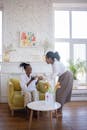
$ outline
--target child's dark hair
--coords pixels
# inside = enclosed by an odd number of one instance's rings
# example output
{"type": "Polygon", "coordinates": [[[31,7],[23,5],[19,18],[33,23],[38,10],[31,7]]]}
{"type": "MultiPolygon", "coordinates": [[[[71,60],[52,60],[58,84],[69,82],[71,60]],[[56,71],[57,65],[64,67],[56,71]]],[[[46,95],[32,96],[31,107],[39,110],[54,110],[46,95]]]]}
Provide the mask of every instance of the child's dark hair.
{"type": "Polygon", "coordinates": [[[22,62],[20,65],[21,68],[22,66],[25,70],[27,66],[32,66],[30,64],[22,62]]]}
{"type": "Polygon", "coordinates": [[[51,58],[54,62],[55,57],[59,62],[60,60],[60,56],[58,52],[54,52],[51,51],[47,52],[46,57],[49,58],[51,58]]]}

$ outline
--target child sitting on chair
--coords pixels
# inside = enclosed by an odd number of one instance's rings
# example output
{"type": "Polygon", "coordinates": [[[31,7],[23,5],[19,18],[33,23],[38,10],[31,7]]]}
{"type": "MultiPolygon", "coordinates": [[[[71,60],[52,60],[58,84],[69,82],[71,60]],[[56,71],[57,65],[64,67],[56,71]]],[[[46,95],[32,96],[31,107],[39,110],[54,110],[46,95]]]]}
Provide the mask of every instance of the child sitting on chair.
{"type": "Polygon", "coordinates": [[[26,104],[28,103],[35,100],[36,96],[35,98],[36,91],[37,93],[36,88],[36,84],[39,79],[40,78],[42,77],[32,76],[32,68],[30,64],[26,63],[21,63],[20,66],[21,68],[22,66],[25,72],[25,74],[21,75],[20,83],[22,90],[22,92],[24,96],[24,106],[28,105],[26,104]]]}

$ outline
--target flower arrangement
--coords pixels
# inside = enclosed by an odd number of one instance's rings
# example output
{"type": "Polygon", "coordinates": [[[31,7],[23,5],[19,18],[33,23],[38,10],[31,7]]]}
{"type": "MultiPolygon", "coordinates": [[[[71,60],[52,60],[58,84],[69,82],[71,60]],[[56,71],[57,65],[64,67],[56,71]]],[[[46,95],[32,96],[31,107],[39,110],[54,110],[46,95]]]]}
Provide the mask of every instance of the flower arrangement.
{"type": "Polygon", "coordinates": [[[11,53],[9,52],[16,51],[14,47],[13,48],[13,44],[8,44],[10,45],[4,45],[4,52],[3,59],[5,62],[9,62],[10,54],[11,53]]]}
{"type": "Polygon", "coordinates": [[[61,88],[60,82],[57,82],[57,83],[54,88],[54,92],[56,92],[57,89],[61,88]]]}
{"type": "Polygon", "coordinates": [[[57,82],[54,88],[50,87],[49,86],[48,92],[53,93],[55,93],[57,89],[61,88],[60,82],[57,82]]]}
{"type": "Polygon", "coordinates": [[[52,50],[53,48],[53,44],[48,41],[50,40],[46,39],[43,41],[42,47],[43,45],[44,51],[44,53],[45,55],[48,50],[52,50]]]}
{"type": "Polygon", "coordinates": [[[50,87],[50,84],[47,82],[42,80],[38,82],[36,86],[37,90],[43,93],[47,92],[50,87]]]}

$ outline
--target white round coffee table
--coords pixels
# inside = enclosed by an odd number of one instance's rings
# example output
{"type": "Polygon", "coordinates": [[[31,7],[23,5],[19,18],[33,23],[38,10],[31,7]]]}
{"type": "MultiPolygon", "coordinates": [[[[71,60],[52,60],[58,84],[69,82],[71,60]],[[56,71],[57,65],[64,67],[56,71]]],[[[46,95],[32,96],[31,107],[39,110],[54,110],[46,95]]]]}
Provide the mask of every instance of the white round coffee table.
{"type": "MultiPolygon", "coordinates": [[[[52,105],[48,103],[44,102],[46,101],[42,101],[38,100],[40,101],[35,101],[27,104],[27,108],[31,110],[30,114],[29,125],[29,130],[30,130],[32,121],[33,112],[34,110],[39,112],[40,111],[49,111],[50,112],[50,116],[51,126],[52,128],[52,111],[54,111],[60,108],[61,106],[61,104],[57,102],[54,103],[54,105],[52,105]]],[[[39,114],[37,115],[39,116],[39,114]]],[[[39,118],[40,117],[38,117],[38,118],[39,118]]]]}

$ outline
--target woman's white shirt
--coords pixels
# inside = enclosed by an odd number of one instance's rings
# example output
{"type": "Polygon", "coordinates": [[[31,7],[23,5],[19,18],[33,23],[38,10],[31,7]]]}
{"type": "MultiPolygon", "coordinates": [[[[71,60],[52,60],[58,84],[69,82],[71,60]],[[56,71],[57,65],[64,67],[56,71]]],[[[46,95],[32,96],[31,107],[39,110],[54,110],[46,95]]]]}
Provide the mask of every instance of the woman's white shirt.
{"type": "Polygon", "coordinates": [[[38,80],[33,80],[27,87],[27,84],[31,78],[31,74],[29,77],[26,75],[26,73],[22,75],[21,74],[20,83],[22,90],[23,91],[25,92],[32,91],[36,90],[36,81],[38,80]]]}
{"type": "Polygon", "coordinates": [[[62,74],[66,72],[66,69],[63,63],[59,61],[58,62],[55,58],[53,65],[52,63],[52,76],[51,74],[52,78],[55,78],[56,76],[60,77],[62,74]]]}

